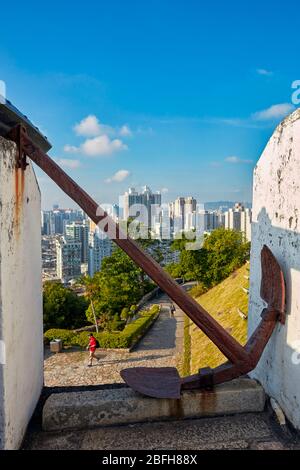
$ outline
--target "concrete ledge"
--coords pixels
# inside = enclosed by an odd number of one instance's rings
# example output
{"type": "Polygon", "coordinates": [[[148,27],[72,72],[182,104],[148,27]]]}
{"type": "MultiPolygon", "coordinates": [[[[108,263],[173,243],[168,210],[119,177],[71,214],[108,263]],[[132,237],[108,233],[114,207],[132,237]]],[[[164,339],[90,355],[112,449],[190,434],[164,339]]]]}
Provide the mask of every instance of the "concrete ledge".
{"type": "Polygon", "coordinates": [[[184,392],[180,400],[157,399],[145,397],[128,388],[99,390],[95,391],[62,393],[51,395],[46,402],[43,411],[43,430],[48,431],[59,431],[69,429],[80,429],[143,422],[177,419],[194,418],[252,412],[262,412],[265,404],[265,394],[263,389],[256,381],[246,378],[241,378],[228,383],[216,386],[215,390],[211,392],[199,391],[184,392]]]}

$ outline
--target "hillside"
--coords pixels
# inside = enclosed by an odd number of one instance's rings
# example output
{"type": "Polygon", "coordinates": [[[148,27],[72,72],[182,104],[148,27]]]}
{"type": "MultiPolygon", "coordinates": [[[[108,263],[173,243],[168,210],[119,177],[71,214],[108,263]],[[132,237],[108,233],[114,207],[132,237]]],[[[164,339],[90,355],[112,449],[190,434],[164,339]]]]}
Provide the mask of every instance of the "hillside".
{"type": "MultiPolygon", "coordinates": [[[[246,264],[236,271],[229,277],[218,285],[196,299],[224,328],[242,344],[245,344],[247,333],[247,321],[240,316],[238,310],[239,309],[246,314],[248,313],[248,295],[242,288],[248,288],[249,282],[244,276],[249,276],[249,265],[246,264]]],[[[208,366],[213,368],[227,360],[218,349],[197,326],[186,317],[185,324],[185,354],[183,375],[193,374],[198,372],[199,368],[208,366]]]]}

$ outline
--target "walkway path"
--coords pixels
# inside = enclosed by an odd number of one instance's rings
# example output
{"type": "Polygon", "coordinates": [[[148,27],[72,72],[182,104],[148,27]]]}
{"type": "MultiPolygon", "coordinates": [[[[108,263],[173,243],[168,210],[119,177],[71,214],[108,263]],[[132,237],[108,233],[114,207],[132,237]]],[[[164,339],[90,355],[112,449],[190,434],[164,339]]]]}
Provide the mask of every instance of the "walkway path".
{"type": "Polygon", "coordinates": [[[86,367],[88,359],[88,353],[83,351],[76,351],[72,350],[58,354],[52,354],[46,349],[44,367],[45,385],[49,387],[58,386],[92,385],[114,383],[119,383],[123,382],[120,376],[120,371],[125,368],[143,366],[149,367],[176,366],[178,363],[182,348],[183,340],[183,312],[177,307],[174,316],[170,314],[170,300],[164,293],[156,299],[149,302],[148,306],[155,303],[159,303],[162,307],[160,315],[150,330],[131,353],[117,352],[98,352],[97,356],[101,359],[99,363],[90,368],[86,367]]]}

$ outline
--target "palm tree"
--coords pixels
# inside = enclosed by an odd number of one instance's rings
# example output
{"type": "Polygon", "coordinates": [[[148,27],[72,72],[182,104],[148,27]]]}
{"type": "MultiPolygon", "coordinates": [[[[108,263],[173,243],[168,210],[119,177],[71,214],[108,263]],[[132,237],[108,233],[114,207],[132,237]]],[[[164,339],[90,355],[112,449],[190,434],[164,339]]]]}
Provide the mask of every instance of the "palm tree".
{"type": "Polygon", "coordinates": [[[79,286],[84,287],[86,295],[90,302],[91,307],[94,319],[97,334],[99,332],[98,325],[95,312],[93,299],[95,298],[96,292],[99,286],[97,286],[93,278],[87,275],[85,276],[81,276],[78,280],[76,284],[79,286]]]}

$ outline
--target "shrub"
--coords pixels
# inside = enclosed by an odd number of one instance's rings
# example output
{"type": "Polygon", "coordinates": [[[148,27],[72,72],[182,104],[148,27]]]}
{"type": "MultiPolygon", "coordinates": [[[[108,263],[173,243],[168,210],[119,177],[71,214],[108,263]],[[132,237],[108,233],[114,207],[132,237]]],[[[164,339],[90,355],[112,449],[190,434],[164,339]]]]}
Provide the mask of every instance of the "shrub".
{"type": "Polygon", "coordinates": [[[201,282],[191,288],[189,291],[189,293],[191,296],[196,298],[199,297],[206,292],[207,292],[208,288],[202,283],[201,282]]]}
{"type": "Polygon", "coordinates": [[[44,337],[48,343],[49,342],[52,341],[56,339],[61,339],[65,345],[71,345],[73,339],[74,333],[72,330],[60,329],[49,329],[49,330],[45,332],[44,337]]]}
{"type": "MultiPolygon", "coordinates": [[[[138,319],[126,326],[123,331],[94,333],[95,338],[98,340],[101,348],[128,348],[132,346],[148,328],[152,323],[159,313],[160,308],[158,305],[154,305],[147,311],[141,311],[138,319]]],[[[60,338],[65,346],[79,346],[83,348],[87,346],[89,339],[89,334],[91,333],[85,331],[78,333],[74,331],[59,329],[50,329],[44,335],[45,339],[49,341],[60,338]]]]}
{"type": "Polygon", "coordinates": [[[127,321],[129,317],[129,309],[125,307],[125,308],[122,309],[121,314],[121,319],[125,321],[127,321]]]}
{"type": "MultiPolygon", "coordinates": [[[[78,334],[74,333],[73,337],[72,338],[72,345],[80,346],[82,348],[86,348],[89,342],[89,332],[82,332],[78,334]]],[[[97,334],[93,333],[95,337],[97,336],[95,335],[97,334]]]]}

